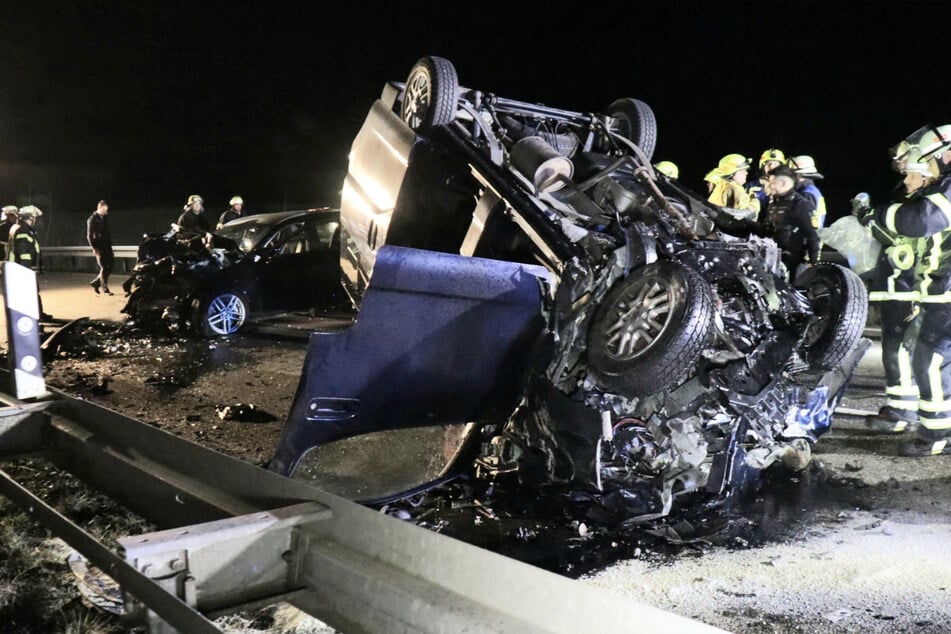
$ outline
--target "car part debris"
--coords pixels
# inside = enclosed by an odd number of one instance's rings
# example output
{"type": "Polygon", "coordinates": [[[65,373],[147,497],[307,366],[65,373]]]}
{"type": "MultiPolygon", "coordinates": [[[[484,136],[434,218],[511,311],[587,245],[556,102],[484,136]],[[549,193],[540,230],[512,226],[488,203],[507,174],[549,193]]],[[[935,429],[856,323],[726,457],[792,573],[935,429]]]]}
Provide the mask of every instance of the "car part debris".
{"type": "Polygon", "coordinates": [[[270,422],[276,420],[276,416],[258,408],[254,404],[237,403],[228,405],[217,405],[215,409],[219,418],[224,421],[234,421],[258,423],[270,422]]]}

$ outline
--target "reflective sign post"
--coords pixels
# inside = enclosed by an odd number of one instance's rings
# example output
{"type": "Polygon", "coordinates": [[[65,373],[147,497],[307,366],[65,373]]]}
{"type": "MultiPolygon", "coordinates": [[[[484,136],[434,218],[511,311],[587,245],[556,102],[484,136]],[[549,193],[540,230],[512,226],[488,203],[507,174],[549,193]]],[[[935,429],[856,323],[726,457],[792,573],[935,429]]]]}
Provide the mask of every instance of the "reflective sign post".
{"type": "Polygon", "coordinates": [[[8,261],[2,263],[3,276],[3,287],[6,315],[9,366],[13,384],[12,388],[16,398],[23,399],[43,396],[47,394],[43,372],[39,333],[39,311],[36,276],[35,272],[27,267],[8,261]]]}

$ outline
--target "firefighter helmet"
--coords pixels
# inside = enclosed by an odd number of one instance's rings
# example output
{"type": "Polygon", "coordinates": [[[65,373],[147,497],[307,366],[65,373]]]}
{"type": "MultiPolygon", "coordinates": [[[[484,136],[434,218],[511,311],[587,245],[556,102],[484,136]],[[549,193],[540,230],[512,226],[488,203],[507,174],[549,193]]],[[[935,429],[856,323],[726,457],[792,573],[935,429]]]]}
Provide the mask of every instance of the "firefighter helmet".
{"type": "Polygon", "coordinates": [[[188,198],[186,203],[184,207],[187,210],[193,206],[191,205],[199,204],[203,204],[203,198],[199,195],[190,195],[188,198]]]}
{"type": "Polygon", "coordinates": [[[233,206],[237,204],[244,204],[243,201],[242,197],[236,195],[231,198],[229,202],[229,206],[233,206]]]}
{"type": "Polygon", "coordinates": [[[919,149],[920,155],[917,162],[926,162],[930,159],[945,151],[951,150],[951,125],[944,125],[936,127],[929,127],[919,139],[917,145],[919,149]]]}
{"type": "Polygon", "coordinates": [[[710,183],[715,183],[719,180],[720,176],[719,170],[718,168],[714,168],[707,173],[704,177],[704,181],[710,183]]]}
{"type": "Polygon", "coordinates": [[[758,163],[758,168],[761,170],[766,162],[775,161],[780,163],[784,163],[786,159],[782,150],[772,148],[764,151],[761,156],[758,163]]]}
{"type": "Polygon", "coordinates": [[[719,176],[724,177],[731,176],[737,172],[745,169],[749,169],[752,161],[740,154],[728,154],[719,160],[718,168],[719,176]]]}
{"type": "Polygon", "coordinates": [[[653,167],[670,178],[676,180],[679,176],[679,169],[677,165],[670,161],[661,161],[653,167]]]}
{"type": "Polygon", "coordinates": [[[823,179],[823,175],[817,171],[815,161],[812,156],[804,155],[800,155],[791,158],[787,161],[787,165],[798,175],[816,180],[823,179]]]}
{"type": "Polygon", "coordinates": [[[25,218],[36,218],[42,216],[43,212],[37,207],[33,205],[26,205],[28,206],[21,207],[18,212],[19,216],[25,218]]]}
{"type": "Polygon", "coordinates": [[[0,211],[4,215],[17,214],[18,208],[14,205],[9,205],[2,207],[0,211]]]}

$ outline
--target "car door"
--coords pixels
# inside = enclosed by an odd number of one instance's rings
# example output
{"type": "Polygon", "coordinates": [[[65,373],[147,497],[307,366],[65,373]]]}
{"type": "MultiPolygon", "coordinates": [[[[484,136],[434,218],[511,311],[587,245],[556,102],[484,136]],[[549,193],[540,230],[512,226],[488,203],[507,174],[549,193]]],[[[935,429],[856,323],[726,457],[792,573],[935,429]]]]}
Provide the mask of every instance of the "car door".
{"type": "Polygon", "coordinates": [[[333,300],[329,296],[332,290],[339,285],[339,259],[333,245],[340,221],[334,216],[323,217],[315,215],[290,222],[279,228],[261,248],[262,263],[261,274],[261,304],[264,311],[278,311],[320,307],[328,304],[333,300]]]}

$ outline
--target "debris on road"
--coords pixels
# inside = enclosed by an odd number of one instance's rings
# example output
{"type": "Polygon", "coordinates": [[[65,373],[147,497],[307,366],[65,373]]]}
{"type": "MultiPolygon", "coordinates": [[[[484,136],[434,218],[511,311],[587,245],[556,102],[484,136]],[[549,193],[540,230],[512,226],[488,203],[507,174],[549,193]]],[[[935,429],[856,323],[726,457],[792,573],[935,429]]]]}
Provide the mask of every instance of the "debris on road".
{"type": "Polygon", "coordinates": [[[276,416],[258,408],[254,404],[236,403],[228,405],[220,405],[216,406],[216,413],[221,420],[228,421],[232,421],[258,423],[271,422],[278,419],[276,416]]]}

